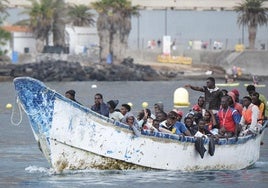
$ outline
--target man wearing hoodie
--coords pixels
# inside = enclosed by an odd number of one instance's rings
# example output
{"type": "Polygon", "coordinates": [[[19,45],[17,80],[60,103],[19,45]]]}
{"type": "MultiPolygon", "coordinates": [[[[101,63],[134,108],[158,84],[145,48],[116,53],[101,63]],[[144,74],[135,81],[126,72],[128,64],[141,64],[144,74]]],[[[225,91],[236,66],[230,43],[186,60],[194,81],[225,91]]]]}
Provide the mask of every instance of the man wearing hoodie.
{"type": "Polygon", "coordinates": [[[231,91],[226,94],[231,97],[230,106],[237,110],[241,116],[242,114],[243,107],[242,104],[241,104],[237,102],[236,103],[236,98],[235,94],[231,91]]]}

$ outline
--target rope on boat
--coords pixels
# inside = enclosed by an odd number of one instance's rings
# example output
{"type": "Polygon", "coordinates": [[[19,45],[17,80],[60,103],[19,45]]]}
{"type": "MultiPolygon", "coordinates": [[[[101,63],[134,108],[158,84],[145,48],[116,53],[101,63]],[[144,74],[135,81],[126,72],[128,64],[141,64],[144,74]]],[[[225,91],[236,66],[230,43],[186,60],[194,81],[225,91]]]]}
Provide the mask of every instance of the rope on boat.
{"type": "Polygon", "coordinates": [[[12,108],[12,112],[10,120],[13,125],[15,126],[19,126],[21,124],[22,120],[22,110],[21,109],[23,108],[22,105],[19,100],[18,95],[17,97],[16,104],[18,105],[16,105],[19,111],[19,120],[16,124],[14,121],[15,107],[12,108]]]}
{"type": "MultiPolygon", "coordinates": [[[[18,95],[16,98],[16,103],[19,110],[19,120],[16,124],[14,121],[15,107],[13,107],[11,116],[11,120],[10,118],[12,124],[16,126],[19,126],[21,124],[22,120],[22,110],[29,116],[34,116],[40,113],[41,109],[34,113],[31,113],[33,114],[27,112],[23,105],[20,101],[18,95]]],[[[48,92],[47,88],[42,94],[42,95],[44,99],[44,94],[48,92]]],[[[54,97],[54,96],[56,92],[54,90],[52,91],[53,93],[52,97],[54,97]]]]}

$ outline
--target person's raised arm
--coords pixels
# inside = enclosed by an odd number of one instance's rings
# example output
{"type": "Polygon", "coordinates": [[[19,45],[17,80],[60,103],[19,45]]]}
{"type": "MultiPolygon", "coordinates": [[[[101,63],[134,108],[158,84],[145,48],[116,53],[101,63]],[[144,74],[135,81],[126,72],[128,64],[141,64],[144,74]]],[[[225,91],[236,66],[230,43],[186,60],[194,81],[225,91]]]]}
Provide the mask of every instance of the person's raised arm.
{"type": "Polygon", "coordinates": [[[204,92],[204,89],[202,87],[194,86],[193,86],[189,84],[188,84],[183,87],[187,88],[191,88],[192,90],[204,92]]]}

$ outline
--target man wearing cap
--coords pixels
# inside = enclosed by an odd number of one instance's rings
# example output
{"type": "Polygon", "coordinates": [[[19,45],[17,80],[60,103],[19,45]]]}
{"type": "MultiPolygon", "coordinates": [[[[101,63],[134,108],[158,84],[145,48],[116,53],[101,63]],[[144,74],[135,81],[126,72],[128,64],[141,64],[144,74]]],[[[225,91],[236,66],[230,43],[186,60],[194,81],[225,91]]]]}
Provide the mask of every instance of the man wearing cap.
{"type": "Polygon", "coordinates": [[[178,121],[178,117],[179,115],[174,111],[170,111],[167,116],[167,120],[164,121],[160,123],[159,131],[171,134],[183,135],[187,136],[191,136],[191,134],[189,130],[188,130],[184,124],[178,121]]]}
{"type": "Polygon", "coordinates": [[[75,93],[77,93],[73,90],[69,90],[65,92],[65,97],[71,99],[73,101],[77,102],[78,104],[82,104],[78,102],[75,98],[75,93]]]}
{"type": "Polygon", "coordinates": [[[259,125],[257,121],[258,119],[259,114],[259,110],[257,106],[252,103],[252,99],[248,96],[244,96],[246,97],[243,97],[243,108],[241,120],[239,124],[241,125],[242,129],[242,135],[249,134],[247,133],[252,133],[256,134],[261,127],[261,125],[259,125]]]}
{"type": "Polygon", "coordinates": [[[183,116],[183,112],[181,110],[177,109],[173,109],[173,111],[177,113],[178,116],[177,121],[181,122],[181,120],[183,116]]]}

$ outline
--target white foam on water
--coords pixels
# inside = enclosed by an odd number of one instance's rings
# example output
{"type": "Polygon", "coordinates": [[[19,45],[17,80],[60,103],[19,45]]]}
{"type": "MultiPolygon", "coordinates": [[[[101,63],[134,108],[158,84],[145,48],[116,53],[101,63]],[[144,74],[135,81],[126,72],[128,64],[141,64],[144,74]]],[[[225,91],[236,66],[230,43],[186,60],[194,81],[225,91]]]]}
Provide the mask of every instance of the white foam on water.
{"type": "Polygon", "coordinates": [[[255,167],[260,168],[268,167],[268,161],[258,161],[255,163],[255,167]]]}
{"type": "Polygon", "coordinates": [[[52,168],[48,168],[35,166],[29,166],[25,168],[25,172],[26,171],[29,173],[41,173],[51,175],[55,174],[55,172],[52,168]]]}

